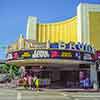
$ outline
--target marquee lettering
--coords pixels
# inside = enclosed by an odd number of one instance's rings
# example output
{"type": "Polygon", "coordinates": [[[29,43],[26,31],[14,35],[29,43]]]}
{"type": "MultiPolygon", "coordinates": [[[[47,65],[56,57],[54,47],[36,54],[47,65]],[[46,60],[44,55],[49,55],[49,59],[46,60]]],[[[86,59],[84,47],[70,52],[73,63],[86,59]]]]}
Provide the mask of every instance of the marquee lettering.
{"type": "Polygon", "coordinates": [[[48,51],[44,50],[35,50],[32,55],[32,58],[49,58],[50,55],[49,55],[48,51]]]}
{"type": "Polygon", "coordinates": [[[51,58],[54,58],[59,57],[59,52],[55,51],[51,51],[51,58]]]}
{"type": "Polygon", "coordinates": [[[19,57],[17,52],[16,51],[13,55],[13,58],[16,59],[19,57]]]}
{"type": "Polygon", "coordinates": [[[10,59],[8,60],[13,59],[13,55],[10,53],[8,54],[7,55],[7,59],[10,59]]]}
{"type": "Polygon", "coordinates": [[[24,52],[22,55],[22,57],[30,57],[32,55],[28,52],[24,52]]]}
{"type": "Polygon", "coordinates": [[[65,49],[66,48],[66,44],[64,42],[60,42],[59,45],[60,50],[61,49],[65,49]]]}
{"type": "Polygon", "coordinates": [[[75,55],[76,58],[81,59],[81,55],[80,52],[76,52],[75,55]]]}
{"type": "Polygon", "coordinates": [[[62,52],[61,55],[61,57],[72,57],[72,53],[70,52],[62,52]]]}
{"type": "Polygon", "coordinates": [[[92,60],[92,58],[91,54],[84,54],[83,59],[86,60],[92,60]]]}

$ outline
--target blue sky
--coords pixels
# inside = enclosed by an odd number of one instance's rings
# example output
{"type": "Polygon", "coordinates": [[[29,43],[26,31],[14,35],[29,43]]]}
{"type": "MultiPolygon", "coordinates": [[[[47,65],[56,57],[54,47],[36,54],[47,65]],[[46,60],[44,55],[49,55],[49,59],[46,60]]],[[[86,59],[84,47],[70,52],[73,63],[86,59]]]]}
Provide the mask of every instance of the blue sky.
{"type": "MultiPolygon", "coordinates": [[[[0,44],[5,45],[7,45],[13,42],[18,39],[19,34],[21,33],[25,36],[26,35],[26,31],[27,17],[30,16],[37,16],[39,18],[39,22],[44,23],[59,21],[67,19],[72,17],[76,15],[76,9],[77,5],[81,2],[82,3],[95,3],[100,4],[100,0],[0,0],[0,44]]],[[[5,54],[5,51],[0,48],[0,59],[4,58],[5,54]]]]}

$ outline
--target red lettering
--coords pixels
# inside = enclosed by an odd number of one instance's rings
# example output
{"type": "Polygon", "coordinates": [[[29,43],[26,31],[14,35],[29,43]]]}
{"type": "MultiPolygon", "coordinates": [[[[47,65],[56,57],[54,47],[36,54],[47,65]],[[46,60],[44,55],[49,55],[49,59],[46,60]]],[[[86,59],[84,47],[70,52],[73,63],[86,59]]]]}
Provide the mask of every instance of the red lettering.
{"type": "Polygon", "coordinates": [[[59,57],[59,52],[55,51],[51,51],[51,56],[52,58],[59,57]]]}
{"type": "Polygon", "coordinates": [[[18,58],[18,53],[16,51],[13,55],[13,58],[16,59],[18,58]]]}

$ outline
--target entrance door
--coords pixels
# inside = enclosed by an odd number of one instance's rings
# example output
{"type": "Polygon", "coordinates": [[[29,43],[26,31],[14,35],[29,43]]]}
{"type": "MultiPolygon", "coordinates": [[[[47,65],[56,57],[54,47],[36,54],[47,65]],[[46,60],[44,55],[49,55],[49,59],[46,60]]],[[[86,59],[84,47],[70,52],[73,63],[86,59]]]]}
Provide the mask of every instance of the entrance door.
{"type": "Polygon", "coordinates": [[[63,86],[67,88],[77,88],[79,85],[79,71],[61,71],[60,74],[61,72],[60,77],[60,79],[63,86]]]}
{"type": "Polygon", "coordinates": [[[100,71],[98,71],[97,73],[98,83],[100,89],[100,71]]]}

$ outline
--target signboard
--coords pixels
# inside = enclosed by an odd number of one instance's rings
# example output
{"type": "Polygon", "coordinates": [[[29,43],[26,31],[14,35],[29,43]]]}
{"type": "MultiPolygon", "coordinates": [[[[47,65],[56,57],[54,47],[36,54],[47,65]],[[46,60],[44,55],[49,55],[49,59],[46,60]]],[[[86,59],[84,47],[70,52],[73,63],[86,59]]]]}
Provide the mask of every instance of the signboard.
{"type": "Polygon", "coordinates": [[[14,58],[13,57],[12,53],[8,53],[6,58],[9,60],[14,58]]]}
{"type": "Polygon", "coordinates": [[[49,56],[50,56],[48,51],[46,50],[34,50],[32,54],[32,58],[49,58],[49,56]]]}
{"type": "Polygon", "coordinates": [[[21,56],[23,58],[31,58],[31,53],[27,51],[26,51],[22,53],[21,56]]]}
{"type": "Polygon", "coordinates": [[[50,43],[50,47],[48,48],[52,48],[55,49],[56,48],[66,50],[76,50],[86,52],[93,53],[94,55],[95,51],[95,48],[90,45],[86,43],[84,43],[76,42],[78,43],[72,42],[67,43],[61,42],[57,43],[50,43]]]}
{"type": "Polygon", "coordinates": [[[93,59],[91,54],[85,53],[83,55],[83,60],[92,60],[93,59]]]}
{"type": "Polygon", "coordinates": [[[82,52],[69,50],[53,50],[41,49],[37,49],[35,50],[24,50],[13,52],[7,54],[7,60],[18,60],[23,59],[21,60],[26,59],[69,59],[78,60],[93,61],[94,60],[92,56],[94,54],[82,52]]]}

